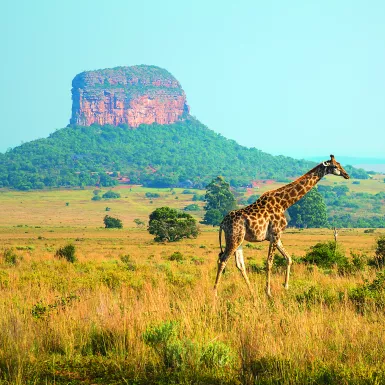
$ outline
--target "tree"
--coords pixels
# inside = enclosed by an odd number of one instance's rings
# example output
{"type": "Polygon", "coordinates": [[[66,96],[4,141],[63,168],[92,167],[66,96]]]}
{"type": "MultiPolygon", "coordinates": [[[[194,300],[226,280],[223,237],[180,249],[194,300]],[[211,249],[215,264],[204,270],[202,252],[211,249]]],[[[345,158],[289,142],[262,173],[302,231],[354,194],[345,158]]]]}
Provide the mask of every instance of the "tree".
{"type": "Polygon", "coordinates": [[[187,211],[199,211],[200,209],[200,207],[196,204],[190,204],[188,205],[182,210],[187,211]]]}
{"type": "Polygon", "coordinates": [[[123,225],[121,220],[117,218],[116,218],[106,215],[103,220],[105,225],[105,228],[123,228],[123,225]]]}
{"type": "Polygon", "coordinates": [[[219,225],[225,215],[230,211],[236,208],[236,201],[234,196],[230,190],[230,185],[225,180],[222,176],[218,176],[218,177],[212,180],[210,184],[206,186],[206,193],[205,197],[206,205],[203,207],[206,211],[202,223],[212,225],[214,226],[219,225]]]}
{"type": "Polygon", "coordinates": [[[288,209],[288,212],[290,216],[290,220],[289,225],[292,226],[304,228],[310,227],[311,228],[327,227],[328,225],[326,206],[322,196],[319,192],[317,188],[313,188],[301,199],[288,209]]]}
{"type": "Polygon", "coordinates": [[[337,196],[337,197],[341,197],[346,196],[349,191],[349,190],[348,186],[344,185],[333,186],[333,193],[334,191],[337,196]]]}
{"type": "Polygon", "coordinates": [[[148,229],[149,233],[155,235],[155,241],[159,242],[164,241],[174,242],[184,238],[196,238],[198,234],[198,230],[196,220],[189,214],[167,207],[161,207],[152,212],[149,217],[149,224],[148,229]]]}
{"type": "Polygon", "coordinates": [[[102,197],[102,198],[107,199],[116,199],[121,197],[120,193],[115,192],[111,190],[109,190],[109,191],[103,194],[102,197]]]}

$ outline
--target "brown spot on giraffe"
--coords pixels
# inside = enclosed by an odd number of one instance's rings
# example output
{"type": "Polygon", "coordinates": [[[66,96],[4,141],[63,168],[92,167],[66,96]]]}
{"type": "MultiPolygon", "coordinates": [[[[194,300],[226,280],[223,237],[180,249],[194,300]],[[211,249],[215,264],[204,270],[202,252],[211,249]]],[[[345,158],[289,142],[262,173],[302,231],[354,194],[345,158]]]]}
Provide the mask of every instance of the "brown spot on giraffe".
{"type": "Polygon", "coordinates": [[[328,174],[339,175],[349,180],[349,175],[335,159],[332,154],[329,160],[321,163],[296,180],[278,189],[266,192],[254,203],[244,208],[232,211],[226,215],[220,226],[219,235],[220,251],[214,288],[216,294],[222,273],[231,255],[235,256],[237,267],[241,272],[252,294],[251,286],[246,272],[241,245],[244,240],[251,242],[260,242],[266,240],[270,242],[267,259],[266,290],[267,295],[271,297],[270,280],[275,248],[287,259],[287,266],[285,280],[285,289],[289,288],[289,278],[292,261],[290,256],[283,247],[280,237],[288,224],[284,214],[287,209],[301,198],[316,185],[321,178],[328,174]],[[226,243],[225,250],[222,249],[222,231],[224,232],[226,243]]]}

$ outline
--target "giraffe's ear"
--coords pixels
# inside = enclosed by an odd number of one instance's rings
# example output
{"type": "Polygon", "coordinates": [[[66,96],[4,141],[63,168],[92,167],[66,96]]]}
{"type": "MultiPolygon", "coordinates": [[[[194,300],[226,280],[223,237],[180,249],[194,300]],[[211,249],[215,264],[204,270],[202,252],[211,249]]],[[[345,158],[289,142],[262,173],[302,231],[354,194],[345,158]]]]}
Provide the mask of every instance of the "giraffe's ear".
{"type": "Polygon", "coordinates": [[[323,164],[326,168],[327,167],[331,164],[327,162],[323,162],[323,164]]]}

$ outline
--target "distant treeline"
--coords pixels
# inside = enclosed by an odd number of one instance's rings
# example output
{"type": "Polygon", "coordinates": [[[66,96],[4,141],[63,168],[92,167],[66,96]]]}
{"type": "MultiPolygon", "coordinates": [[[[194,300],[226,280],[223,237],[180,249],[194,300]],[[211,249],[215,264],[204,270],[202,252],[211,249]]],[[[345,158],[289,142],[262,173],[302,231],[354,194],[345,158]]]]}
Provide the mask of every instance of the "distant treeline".
{"type": "Polygon", "coordinates": [[[328,223],[333,226],[348,228],[385,228],[385,212],[384,208],[385,198],[385,192],[380,192],[376,194],[371,194],[363,192],[356,192],[350,191],[346,185],[327,186],[319,185],[318,190],[323,197],[329,214],[328,223]]]}
{"type": "MultiPolygon", "coordinates": [[[[109,186],[116,184],[118,175],[128,177],[131,183],[154,187],[169,187],[178,186],[204,188],[216,175],[223,175],[234,186],[246,186],[256,179],[269,179],[284,180],[302,175],[314,166],[314,162],[294,159],[282,156],[273,156],[254,148],[246,148],[210,130],[196,119],[189,117],[187,120],[170,125],[143,125],[136,129],[131,129],[124,125],[118,127],[93,125],[89,127],[73,126],[59,129],[47,138],[31,141],[0,155],[0,187],[9,187],[22,190],[70,186],[90,186],[94,185],[109,186]]],[[[366,179],[369,175],[363,170],[347,166],[346,170],[355,178],[366,179]]]]}

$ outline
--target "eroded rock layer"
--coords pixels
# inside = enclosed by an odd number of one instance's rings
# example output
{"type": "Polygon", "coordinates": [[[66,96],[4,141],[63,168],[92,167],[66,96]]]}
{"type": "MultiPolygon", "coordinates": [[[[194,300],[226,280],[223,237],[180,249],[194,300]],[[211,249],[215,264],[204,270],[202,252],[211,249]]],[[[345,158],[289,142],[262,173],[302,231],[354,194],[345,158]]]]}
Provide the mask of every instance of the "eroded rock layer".
{"type": "Polygon", "coordinates": [[[109,124],[113,125],[126,124],[131,127],[137,127],[141,124],[150,124],[155,122],[161,124],[170,124],[182,119],[189,113],[189,108],[186,102],[186,96],[179,83],[168,71],[154,66],[139,65],[130,67],[120,67],[80,73],[72,81],[72,116],[70,122],[72,124],[88,126],[94,123],[102,125],[109,124]]]}

